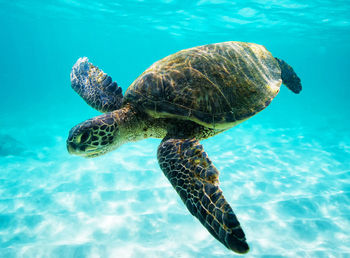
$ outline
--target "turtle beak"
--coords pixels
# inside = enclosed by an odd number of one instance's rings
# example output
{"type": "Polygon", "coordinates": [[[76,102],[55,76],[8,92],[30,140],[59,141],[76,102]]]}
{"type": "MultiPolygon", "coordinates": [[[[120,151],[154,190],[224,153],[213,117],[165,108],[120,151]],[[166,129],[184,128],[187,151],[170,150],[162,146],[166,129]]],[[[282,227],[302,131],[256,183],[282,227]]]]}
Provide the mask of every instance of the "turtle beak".
{"type": "Polygon", "coordinates": [[[77,155],[79,153],[79,149],[77,145],[73,142],[68,139],[67,142],[67,149],[70,154],[77,155]]]}
{"type": "Polygon", "coordinates": [[[76,155],[88,158],[93,157],[99,156],[100,155],[104,153],[102,152],[97,151],[97,149],[89,146],[77,146],[74,142],[67,140],[67,148],[68,152],[72,155],[76,155]]]}
{"type": "Polygon", "coordinates": [[[68,139],[67,139],[66,143],[67,149],[70,154],[75,154],[77,149],[77,145],[74,143],[73,138],[74,138],[73,135],[72,131],[73,131],[72,129],[69,133],[68,139]]]}
{"type": "Polygon", "coordinates": [[[74,154],[75,150],[75,149],[72,145],[74,144],[70,142],[68,142],[67,145],[67,149],[70,154],[74,154]]]}

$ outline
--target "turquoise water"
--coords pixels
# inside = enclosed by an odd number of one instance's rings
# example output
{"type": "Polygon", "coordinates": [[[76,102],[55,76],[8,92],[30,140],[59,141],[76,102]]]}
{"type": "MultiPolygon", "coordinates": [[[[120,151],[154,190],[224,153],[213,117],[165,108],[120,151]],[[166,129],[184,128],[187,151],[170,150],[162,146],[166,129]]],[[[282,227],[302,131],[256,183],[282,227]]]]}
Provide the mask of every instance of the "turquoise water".
{"type": "Polygon", "coordinates": [[[156,152],[160,139],[150,139],[125,145],[112,153],[93,159],[85,159],[67,154],[65,142],[69,129],[77,123],[99,114],[85,103],[70,87],[69,75],[71,67],[79,57],[85,56],[114,78],[124,90],[143,70],[159,59],[182,49],[204,44],[235,40],[259,43],[267,47],[274,55],[282,58],[292,65],[302,80],[304,90],[297,96],[284,87],[268,108],[239,126],[203,142],[204,147],[220,172],[221,187],[242,225],[251,248],[246,257],[350,257],[350,80],[350,2],[337,0],[285,1],[250,0],[246,1],[208,0],[192,1],[159,0],[147,1],[113,1],[69,0],[46,1],[30,0],[0,1],[0,84],[1,88],[0,117],[0,257],[228,257],[234,254],[211,236],[187,210],[159,168],[156,158],[156,152]]]}

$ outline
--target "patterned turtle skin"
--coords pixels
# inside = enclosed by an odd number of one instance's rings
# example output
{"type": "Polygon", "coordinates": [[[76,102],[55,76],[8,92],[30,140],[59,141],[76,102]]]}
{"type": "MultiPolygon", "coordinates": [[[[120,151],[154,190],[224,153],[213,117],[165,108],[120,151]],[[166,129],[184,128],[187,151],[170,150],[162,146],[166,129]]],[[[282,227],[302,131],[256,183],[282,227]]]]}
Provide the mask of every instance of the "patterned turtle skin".
{"type": "Polygon", "coordinates": [[[127,90],[124,97],[121,89],[110,77],[97,67],[88,62],[87,58],[80,58],[73,67],[71,74],[72,87],[89,105],[105,114],[90,119],[77,125],[70,130],[67,142],[67,149],[72,154],[88,157],[95,157],[115,149],[125,143],[151,137],[163,139],[158,148],[157,156],[160,167],[188,209],[216,239],[229,249],[238,253],[245,253],[249,251],[245,235],[237,218],[219,187],[219,173],[198,141],[220,133],[244,121],[264,109],[279,92],[281,83],[296,93],[301,92],[301,81],[290,65],[282,60],[275,58],[263,46],[251,43],[235,42],[224,42],[183,50],[162,59],[152,65],[133,82],[127,90]]]}

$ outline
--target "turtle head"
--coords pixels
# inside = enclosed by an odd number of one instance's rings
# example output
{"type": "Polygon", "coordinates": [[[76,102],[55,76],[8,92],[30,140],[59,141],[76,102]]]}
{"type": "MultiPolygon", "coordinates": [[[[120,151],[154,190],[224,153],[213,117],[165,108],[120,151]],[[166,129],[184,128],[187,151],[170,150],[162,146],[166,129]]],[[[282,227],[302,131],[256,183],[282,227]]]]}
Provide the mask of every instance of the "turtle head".
{"type": "Polygon", "coordinates": [[[106,153],[117,148],[122,144],[120,140],[120,135],[118,123],[118,117],[113,112],[107,113],[88,120],[77,125],[70,130],[67,142],[68,153],[85,157],[95,157],[106,153]]]}

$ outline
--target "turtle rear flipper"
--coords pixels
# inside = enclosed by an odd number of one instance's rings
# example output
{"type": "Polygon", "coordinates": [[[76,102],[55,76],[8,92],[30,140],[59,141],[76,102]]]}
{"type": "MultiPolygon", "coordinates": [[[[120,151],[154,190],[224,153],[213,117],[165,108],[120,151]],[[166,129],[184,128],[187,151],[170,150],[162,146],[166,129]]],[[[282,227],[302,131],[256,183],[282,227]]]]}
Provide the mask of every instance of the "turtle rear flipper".
{"type": "Polygon", "coordinates": [[[195,139],[165,138],[158,148],[158,161],[161,168],[193,216],[195,216],[210,233],[218,240],[228,248],[238,253],[246,253],[250,250],[246,242],[245,235],[232,209],[225,199],[219,186],[218,176],[219,172],[208,158],[199,142],[195,139]]]}
{"type": "Polygon", "coordinates": [[[302,89],[301,81],[291,66],[289,65],[284,61],[278,58],[275,58],[280,66],[281,72],[282,83],[288,87],[291,91],[298,94],[302,89]]]}
{"type": "Polygon", "coordinates": [[[85,100],[87,104],[101,112],[109,112],[120,108],[122,103],[123,96],[122,93],[122,89],[118,86],[116,82],[113,82],[111,77],[106,74],[101,70],[97,67],[88,62],[88,58],[84,57],[85,58],[79,58],[73,67],[70,75],[72,88],[85,100]]]}

